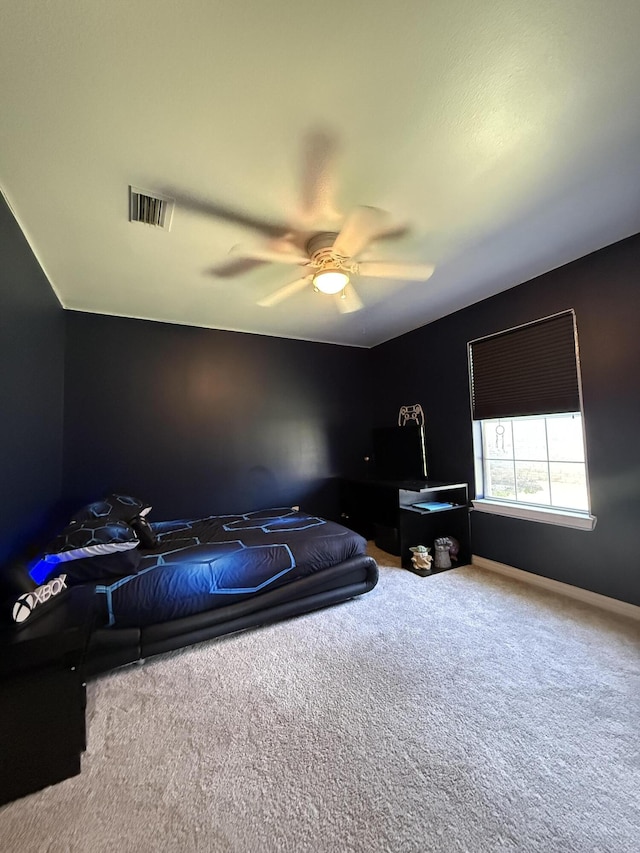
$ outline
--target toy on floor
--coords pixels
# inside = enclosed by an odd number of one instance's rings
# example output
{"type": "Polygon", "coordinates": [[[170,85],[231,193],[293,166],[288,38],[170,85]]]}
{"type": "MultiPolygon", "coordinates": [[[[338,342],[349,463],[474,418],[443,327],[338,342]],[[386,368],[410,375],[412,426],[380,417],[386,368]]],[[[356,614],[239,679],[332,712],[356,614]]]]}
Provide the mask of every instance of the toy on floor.
{"type": "Polygon", "coordinates": [[[413,555],[411,561],[414,569],[417,573],[425,575],[431,572],[431,566],[433,558],[430,554],[430,548],[423,545],[420,545],[409,548],[413,555]]]}

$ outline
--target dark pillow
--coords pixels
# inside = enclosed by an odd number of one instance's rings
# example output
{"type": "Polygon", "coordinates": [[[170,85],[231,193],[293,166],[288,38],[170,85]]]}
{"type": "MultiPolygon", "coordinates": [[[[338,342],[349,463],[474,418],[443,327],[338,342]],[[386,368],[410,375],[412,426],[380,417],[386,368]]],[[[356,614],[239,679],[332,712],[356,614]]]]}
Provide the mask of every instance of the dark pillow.
{"type": "Polygon", "coordinates": [[[158,543],[157,537],[146,518],[139,516],[131,521],[131,526],[140,541],[140,548],[149,549],[156,547],[158,543]]]}
{"type": "Polygon", "coordinates": [[[110,517],[129,522],[138,516],[145,517],[151,509],[151,505],[134,497],[124,495],[112,494],[106,499],[113,507],[110,517]]]}
{"type": "Polygon", "coordinates": [[[96,582],[100,581],[111,582],[116,578],[122,577],[136,573],[143,555],[137,548],[128,550],[80,558],[60,563],[48,563],[45,557],[37,563],[32,570],[31,575],[33,579],[41,583],[49,582],[53,577],[65,575],[67,585],[71,586],[86,582],[96,582]]]}
{"type": "Polygon", "coordinates": [[[80,583],[101,581],[112,582],[114,578],[122,577],[136,573],[143,555],[136,549],[129,550],[78,559],[55,566],[57,572],[64,571],[67,575],[67,584],[71,586],[80,583]]]}
{"type": "Polygon", "coordinates": [[[139,541],[130,525],[122,521],[107,519],[93,519],[81,523],[73,522],[64,529],[44,550],[44,559],[47,563],[56,564],[72,561],[88,557],[94,557],[128,551],[138,547],[139,541]]]}
{"type": "Polygon", "coordinates": [[[111,512],[112,508],[111,504],[105,500],[90,503],[73,515],[71,521],[80,523],[97,519],[102,519],[107,520],[111,512]]]}
{"type": "Polygon", "coordinates": [[[146,516],[151,508],[149,504],[135,497],[113,494],[102,500],[90,503],[72,517],[73,521],[82,522],[94,519],[106,519],[130,522],[139,516],[146,516]]]}

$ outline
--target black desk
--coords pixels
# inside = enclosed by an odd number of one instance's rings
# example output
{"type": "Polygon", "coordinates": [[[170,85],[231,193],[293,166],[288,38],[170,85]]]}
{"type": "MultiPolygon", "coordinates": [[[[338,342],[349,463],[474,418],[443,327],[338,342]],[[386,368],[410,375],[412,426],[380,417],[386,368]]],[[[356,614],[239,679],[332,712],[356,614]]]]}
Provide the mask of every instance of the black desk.
{"type": "Polygon", "coordinates": [[[429,547],[434,555],[434,539],[452,535],[460,544],[457,566],[470,562],[471,555],[470,544],[468,490],[467,483],[453,483],[429,481],[390,481],[371,479],[350,479],[342,481],[341,507],[343,523],[360,533],[368,539],[374,539],[377,546],[387,552],[401,557],[403,567],[411,567],[411,556],[410,547],[421,544],[429,547]],[[434,511],[420,511],[412,505],[422,501],[436,501],[454,504],[451,508],[434,511]]]}

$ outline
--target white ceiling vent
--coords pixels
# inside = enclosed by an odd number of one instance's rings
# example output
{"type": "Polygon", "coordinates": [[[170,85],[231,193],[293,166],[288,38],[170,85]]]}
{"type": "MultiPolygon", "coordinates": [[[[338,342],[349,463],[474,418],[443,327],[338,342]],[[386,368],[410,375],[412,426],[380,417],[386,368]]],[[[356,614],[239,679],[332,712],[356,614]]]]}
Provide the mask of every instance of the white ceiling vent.
{"type": "Polygon", "coordinates": [[[174,207],[174,199],[131,186],[129,188],[130,194],[129,217],[131,222],[139,222],[169,231],[171,226],[174,207]]]}

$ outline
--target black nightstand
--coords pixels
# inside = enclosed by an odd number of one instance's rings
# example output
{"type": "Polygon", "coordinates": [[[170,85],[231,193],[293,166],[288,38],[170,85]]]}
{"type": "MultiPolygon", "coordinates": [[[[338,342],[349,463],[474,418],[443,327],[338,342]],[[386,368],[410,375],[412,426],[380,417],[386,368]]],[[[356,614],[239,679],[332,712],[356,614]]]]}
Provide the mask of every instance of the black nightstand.
{"type": "Polygon", "coordinates": [[[372,479],[342,480],[342,523],[360,533],[368,539],[373,538],[377,546],[388,553],[400,556],[404,568],[412,569],[410,547],[421,544],[430,547],[433,556],[435,539],[451,535],[458,540],[460,548],[457,565],[464,565],[470,561],[471,553],[469,523],[468,484],[430,481],[387,481],[372,479]],[[438,502],[448,505],[436,510],[421,509],[415,505],[423,501],[438,502]]]}
{"type": "Polygon", "coordinates": [[[88,639],[89,626],[88,609],[75,607],[78,598],[70,595],[68,601],[58,603],[47,612],[30,618],[31,624],[3,627],[0,634],[0,805],[80,773],[80,754],[86,749],[85,713],[86,697],[82,663],[88,639]],[[72,613],[81,614],[79,618],[72,618],[72,613]]]}

